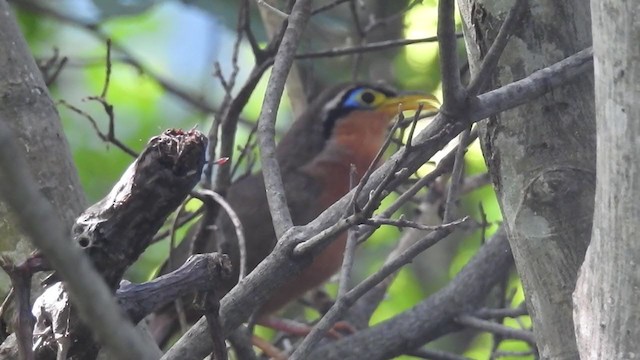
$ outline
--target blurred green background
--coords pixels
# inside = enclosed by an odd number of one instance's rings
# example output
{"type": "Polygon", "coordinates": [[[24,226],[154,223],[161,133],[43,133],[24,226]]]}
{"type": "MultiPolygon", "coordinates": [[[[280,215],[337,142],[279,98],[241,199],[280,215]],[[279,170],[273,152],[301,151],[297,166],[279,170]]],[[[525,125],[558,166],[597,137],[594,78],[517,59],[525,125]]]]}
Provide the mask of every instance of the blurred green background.
{"type": "MultiPolygon", "coordinates": [[[[103,131],[107,129],[108,119],[100,104],[85,98],[100,94],[105,80],[105,42],[79,24],[98,24],[103,32],[142,64],[146,72],[131,65],[121,54],[114,52],[108,99],[115,109],[117,138],[136,151],[141,151],[149,138],[170,127],[209,129],[214,114],[205,114],[167,91],[158,78],[216,107],[221,103],[224,93],[214,75],[214,63],[218,62],[224,75],[230,73],[239,1],[68,0],[37,3],[47,6],[46,10],[23,5],[15,6],[20,23],[37,61],[45,62],[56,53],[69,59],[50,89],[55,101],[63,100],[92,116],[103,131]],[[65,15],[73,21],[62,21],[51,13],[65,15]]],[[[365,53],[357,61],[355,56],[304,60],[296,63],[302,74],[302,81],[309,97],[328,84],[355,78],[389,82],[402,89],[426,91],[439,94],[437,44],[421,43],[365,53]]],[[[360,19],[365,26],[372,19],[393,15],[393,21],[374,27],[363,40],[359,35],[346,3],[313,17],[299,51],[303,53],[357,45],[361,43],[403,38],[412,39],[436,35],[437,1],[377,1],[363,1],[360,19]]],[[[482,230],[457,235],[428,251],[402,270],[372,320],[373,325],[413,306],[448,282],[474,254],[482,242],[482,230]]],[[[87,119],[59,104],[59,110],[87,198],[93,203],[106,194],[133,159],[114,146],[101,141],[87,119]]],[[[379,268],[401,233],[395,228],[383,227],[359,250],[354,282],[379,268]]],[[[468,331],[436,341],[429,346],[461,354],[474,359],[489,359],[492,347],[492,336],[468,331]]],[[[460,202],[461,211],[481,221],[481,205],[491,226],[486,230],[486,238],[491,235],[502,219],[492,187],[486,185],[466,194],[460,202]]],[[[141,282],[149,279],[168,254],[168,239],[151,246],[127,275],[130,281],[141,282]]],[[[237,144],[242,144],[259,113],[267,77],[265,76],[241,115],[248,123],[239,127],[237,144]]],[[[243,84],[255,62],[248,42],[244,40],[239,47],[239,73],[237,85],[243,84]]],[[[466,175],[483,174],[486,170],[479,145],[475,142],[466,153],[466,175]]],[[[505,292],[513,307],[523,302],[522,290],[515,274],[509,280],[505,292]]],[[[259,42],[266,43],[267,37],[255,4],[252,0],[251,23],[259,42]]],[[[283,132],[293,119],[289,102],[285,97],[279,113],[278,128],[283,132]]],[[[498,350],[517,352],[529,350],[523,342],[503,341],[498,350]]],[[[505,324],[516,327],[531,327],[527,316],[517,320],[506,319],[505,324]]],[[[527,359],[533,356],[505,356],[500,359],[527,359]]],[[[335,294],[336,284],[327,284],[327,292],[335,294]]],[[[464,46],[460,40],[460,57],[464,58],[464,46]]],[[[415,210],[408,207],[401,212],[410,215],[415,210]]],[[[318,315],[307,312],[306,316],[312,318],[318,315]]],[[[324,1],[316,1],[314,6],[321,6],[324,1]]],[[[191,211],[198,204],[190,204],[191,211]]],[[[394,193],[385,202],[393,200],[394,193]]]]}

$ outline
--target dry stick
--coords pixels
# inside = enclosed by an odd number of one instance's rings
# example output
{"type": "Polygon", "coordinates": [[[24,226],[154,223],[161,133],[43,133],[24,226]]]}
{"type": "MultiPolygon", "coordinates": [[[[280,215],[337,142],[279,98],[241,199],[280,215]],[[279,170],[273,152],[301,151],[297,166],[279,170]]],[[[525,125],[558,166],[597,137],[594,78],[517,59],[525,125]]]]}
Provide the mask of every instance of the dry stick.
{"type": "Polygon", "coordinates": [[[494,322],[477,318],[469,315],[460,315],[455,320],[456,322],[462,325],[488,332],[501,335],[507,338],[521,340],[526,342],[532,346],[536,346],[535,339],[533,332],[513,328],[498,324],[494,322]]]}
{"type": "Polygon", "coordinates": [[[519,16],[525,7],[527,0],[516,0],[516,2],[509,12],[502,25],[495,39],[484,58],[476,75],[471,81],[467,89],[468,93],[473,96],[483,91],[494,72],[502,53],[515,29],[519,16]]]}
{"type": "MultiPolygon", "coordinates": [[[[463,179],[464,157],[467,147],[459,145],[457,148],[447,196],[443,218],[443,222],[450,222],[456,215],[455,207],[456,208],[455,202],[457,201],[460,186],[463,179]]],[[[470,133],[470,128],[466,128],[459,136],[459,144],[467,143],[470,133]]]]}
{"type": "Polygon", "coordinates": [[[258,135],[261,161],[263,165],[262,169],[270,212],[272,216],[276,236],[279,240],[285,232],[293,226],[286,199],[280,168],[275,155],[275,124],[279,103],[283,93],[287,76],[292,65],[295,52],[310,14],[311,0],[296,0],[288,19],[288,23],[282,41],[274,59],[274,63],[267,87],[265,98],[258,122],[258,135]]]}
{"type": "MultiPolygon", "coordinates": [[[[170,272],[171,271],[175,270],[173,262],[174,258],[175,243],[175,239],[176,231],[178,227],[178,222],[181,217],[181,215],[184,210],[187,203],[188,203],[190,199],[189,197],[183,201],[175,215],[170,228],[169,255],[167,259],[167,266],[170,272]]],[[[188,325],[182,299],[178,297],[174,302],[175,309],[178,316],[178,319],[182,332],[186,332],[188,325]]]]}
{"type": "MultiPolygon", "coordinates": [[[[347,236],[347,240],[344,252],[342,265],[340,272],[340,276],[337,299],[341,298],[348,291],[351,275],[351,270],[353,266],[355,253],[357,242],[357,236],[355,228],[351,227],[348,231],[347,236]]],[[[351,164],[350,169],[350,189],[353,189],[357,170],[354,164],[351,164]]],[[[357,211],[354,207],[350,207],[354,212],[357,211]]]]}
{"type": "Polygon", "coordinates": [[[442,79],[443,99],[442,112],[454,114],[460,111],[466,99],[466,92],[460,80],[460,68],[458,65],[457,44],[455,31],[454,10],[454,0],[440,0],[438,3],[438,15],[437,34],[438,36],[440,67],[442,79]]]}
{"type": "Polygon", "coordinates": [[[439,224],[434,226],[421,224],[413,221],[407,220],[402,217],[399,219],[382,218],[379,216],[365,220],[364,223],[365,224],[373,226],[378,227],[382,225],[387,225],[394,226],[400,228],[412,228],[420,230],[434,231],[440,228],[439,224]]]}
{"type": "MultiPolygon", "coordinates": [[[[364,186],[368,181],[372,173],[376,170],[378,162],[379,162],[383,155],[390,145],[393,139],[393,135],[398,128],[401,123],[404,119],[402,113],[399,108],[399,113],[396,121],[395,121],[386,138],[385,141],[376,154],[373,160],[369,165],[366,171],[362,177],[355,191],[349,208],[354,208],[357,200],[364,186]]],[[[422,106],[419,107],[418,114],[422,107],[422,106]]]]}
{"type": "Polygon", "coordinates": [[[106,60],[105,79],[102,91],[99,96],[91,96],[82,100],[93,100],[99,102],[102,106],[108,118],[108,130],[105,135],[99,128],[96,121],[87,113],[81,111],[77,108],[71,106],[63,102],[67,107],[88,119],[90,121],[98,135],[104,142],[111,143],[124,152],[135,158],[139,155],[118,139],[115,135],[115,117],[113,105],[112,105],[105,99],[109,88],[112,68],[111,55],[111,48],[112,46],[111,39],[107,39],[106,42],[107,49],[106,54],[106,60]]]}
{"type": "Polygon", "coordinates": [[[432,246],[452,232],[454,228],[465,222],[467,218],[458,221],[441,225],[437,230],[432,232],[408,248],[396,258],[386,263],[375,273],[371,275],[339,299],[315,326],[310,333],[303,341],[289,359],[292,360],[305,359],[312,349],[315,344],[321,339],[324,334],[354,302],[377,284],[409,262],[416,256],[428,248],[432,246]]]}
{"type": "MultiPolygon", "coordinates": [[[[182,216],[176,222],[176,227],[181,227],[198,216],[202,214],[203,209],[202,207],[194,211],[182,216]]],[[[157,233],[151,241],[151,245],[159,241],[160,241],[166,237],[171,235],[171,229],[168,229],[161,232],[157,233]]]]}
{"type": "MultiPolygon", "coordinates": [[[[368,228],[359,238],[359,242],[365,241],[381,224],[376,222],[377,218],[388,218],[394,213],[408,200],[414,198],[418,191],[429,185],[439,177],[445,173],[451,168],[453,160],[457,151],[457,146],[447,154],[430,173],[420,179],[406,191],[391,205],[369,223],[375,225],[368,228]]],[[[358,303],[354,307],[355,312],[365,314],[367,321],[373,312],[384,298],[384,295],[394,279],[395,273],[379,284],[360,299],[358,303]]],[[[415,242],[413,232],[405,232],[395,248],[387,257],[385,261],[389,261],[396,257],[401,252],[415,242]]],[[[471,138],[468,139],[468,143],[472,142],[477,136],[477,130],[473,129],[471,138]]],[[[433,230],[428,226],[421,225],[420,227],[426,230],[433,230]]],[[[459,144],[458,146],[467,146],[468,144],[459,144]]]]}
{"type": "MultiPolygon", "coordinates": [[[[112,40],[112,49],[122,54],[125,58],[127,63],[156,80],[161,87],[168,92],[194,107],[199,109],[207,113],[215,113],[216,109],[211,105],[199,97],[189,93],[185,90],[180,88],[175,84],[169,81],[158,74],[152,71],[135,57],[122,45],[112,40]]],[[[14,3],[24,8],[27,10],[48,16],[59,21],[85,30],[98,39],[106,42],[110,37],[98,24],[90,22],[53,10],[34,1],[19,1],[14,3]]]]}
{"type": "Polygon", "coordinates": [[[447,286],[412,308],[382,323],[354,334],[348,338],[341,339],[334,343],[328,344],[310,354],[307,359],[325,359],[329,358],[352,359],[386,359],[405,353],[408,349],[417,348],[434,339],[461,328],[453,322],[455,317],[480,306],[494,284],[506,274],[506,269],[510,262],[511,255],[506,237],[503,232],[494,235],[494,239],[484,246],[447,286]],[[398,334],[390,337],[389,334],[398,334]]]}
{"type": "Polygon", "coordinates": [[[248,171],[250,172],[253,165],[251,160],[249,156],[254,149],[256,145],[253,141],[255,135],[257,131],[257,124],[251,128],[246,141],[244,145],[241,149],[237,159],[231,171],[232,178],[237,172],[240,167],[240,165],[245,158],[246,157],[248,159],[247,162],[248,171]]]}
{"type": "MultiPolygon", "coordinates": [[[[390,218],[403,205],[414,197],[419,191],[423,189],[449,170],[456,154],[459,144],[442,159],[435,168],[428,174],[421,178],[402,194],[388,207],[379,214],[374,220],[378,218],[378,216],[384,218],[390,218]]],[[[364,241],[379,227],[375,226],[370,228],[360,236],[359,243],[364,241]]],[[[477,130],[474,128],[471,133],[471,135],[464,145],[466,147],[477,138],[477,130]]]]}
{"type": "MultiPolygon", "coordinates": [[[[230,105],[233,98],[232,92],[236,82],[239,71],[238,61],[239,49],[242,39],[248,16],[248,0],[241,2],[238,16],[236,32],[236,39],[234,43],[231,62],[232,64],[232,72],[229,77],[228,81],[224,78],[218,62],[214,62],[214,77],[217,77],[225,91],[225,95],[222,101],[222,104],[216,114],[212,122],[210,130],[208,133],[209,146],[208,153],[208,158],[212,159],[216,158],[215,153],[217,149],[218,137],[222,116],[230,105]]],[[[208,189],[212,189],[212,164],[205,168],[203,186],[208,189]]]]}
{"type": "Polygon", "coordinates": [[[238,282],[246,276],[247,266],[247,243],[244,234],[243,226],[237,214],[230,204],[220,195],[213,191],[205,189],[201,189],[193,191],[200,199],[205,201],[208,197],[220,205],[224,209],[231,220],[234,227],[238,243],[240,256],[240,265],[238,282]]]}
{"type": "Polygon", "coordinates": [[[81,318],[87,323],[101,325],[94,328],[95,334],[114,356],[120,359],[155,359],[155,353],[144,346],[140,334],[122,314],[111,292],[100,275],[95,270],[87,257],[69,239],[57,216],[52,216],[55,212],[51,204],[43,198],[34,179],[28,171],[22,151],[17,145],[10,131],[0,121],[0,188],[6,201],[12,206],[23,228],[37,247],[44,253],[53,266],[67,283],[70,294],[79,311],[81,318]]]}
{"type": "MultiPolygon", "coordinates": [[[[438,36],[432,36],[430,37],[411,39],[405,39],[389,40],[369,43],[364,45],[338,48],[306,53],[302,53],[295,56],[296,59],[304,59],[321,58],[345,56],[360,53],[384,50],[392,48],[422,43],[434,42],[438,41],[438,36]]],[[[462,34],[456,34],[456,38],[462,38],[462,34]]]]}

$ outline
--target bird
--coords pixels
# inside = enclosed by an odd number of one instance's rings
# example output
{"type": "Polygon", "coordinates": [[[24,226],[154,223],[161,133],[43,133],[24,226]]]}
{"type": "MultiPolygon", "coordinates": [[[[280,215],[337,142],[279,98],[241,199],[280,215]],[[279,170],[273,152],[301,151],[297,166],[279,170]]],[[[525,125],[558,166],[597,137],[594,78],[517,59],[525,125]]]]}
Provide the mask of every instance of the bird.
{"type": "MultiPolygon", "coordinates": [[[[355,180],[359,181],[371,164],[385,141],[392,121],[402,110],[417,110],[420,106],[425,110],[438,110],[439,101],[432,94],[400,93],[387,85],[362,82],[350,82],[332,86],[319,94],[293,123],[276,147],[276,158],[279,164],[286,197],[294,225],[305,225],[350,191],[352,179],[351,168],[355,165],[356,173],[355,180]]],[[[233,183],[228,190],[226,200],[235,211],[245,231],[247,272],[253,270],[274,248],[277,241],[267,201],[264,181],[261,173],[257,172],[233,183]]],[[[277,289],[258,311],[258,322],[266,323],[268,318],[290,302],[322,284],[338,271],[341,266],[346,242],[346,234],[341,234],[315,257],[307,268],[277,289]]],[[[226,292],[235,286],[238,280],[240,254],[234,226],[228,215],[221,214],[216,223],[218,231],[206,244],[204,252],[220,252],[229,256],[233,265],[233,273],[224,285],[226,292]]],[[[189,240],[181,242],[175,254],[184,253],[189,247],[189,240]]],[[[185,260],[185,256],[174,264],[185,260]]]]}

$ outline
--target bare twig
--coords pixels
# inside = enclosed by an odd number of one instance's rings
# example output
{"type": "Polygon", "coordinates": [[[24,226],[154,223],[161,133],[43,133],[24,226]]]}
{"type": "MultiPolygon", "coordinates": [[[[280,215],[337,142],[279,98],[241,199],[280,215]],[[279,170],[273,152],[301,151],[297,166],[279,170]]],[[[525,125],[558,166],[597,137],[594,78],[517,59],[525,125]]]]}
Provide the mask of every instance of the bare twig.
{"type": "Polygon", "coordinates": [[[513,328],[498,324],[494,322],[477,318],[469,315],[461,315],[456,318],[457,323],[480,330],[496,334],[499,334],[507,338],[525,341],[531,346],[535,346],[535,338],[532,332],[513,328]]]}
{"type": "Polygon", "coordinates": [[[247,267],[247,244],[245,239],[243,226],[236,212],[226,200],[220,195],[213,191],[205,189],[194,190],[194,194],[204,201],[211,199],[223,208],[231,220],[234,227],[238,243],[240,256],[239,281],[243,279],[246,275],[247,267]]]}
{"type": "MultiPolygon", "coordinates": [[[[182,203],[175,214],[174,218],[171,224],[170,230],[169,253],[167,260],[167,266],[169,271],[172,271],[176,268],[174,264],[174,255],[176,235],[176,231],[178,227],[178,223],[181,218],[182,213],[185,209],[186,204],[189,202],[190,198],[186,198],[182,203]]],[[[174,303],[180,327],[184,333],[188,327],[186,316],[182,299],[178,298],[174,303]]]]}
{"type": "Polygon", "coordinates": [[[399,228],[403,228],[407,227],[422,230],[435,231],[442,227],[438,225],[434,226],[430,226],[414,222],[403,218],[402,216],[398,219],[383,218],[376,216],[376,217],[364,220],[365,224],[374,226],[378,227],[381,225],[389,225],[394,226],[399,228]]]}
{"type": "MultiPolygon", "coordinates": [[[[401,109],[399,109],[399,113],[396,120],[393,125],[391,129],[387,135],[385,141],[376,154],[373,160],[369,165],[366,171],[363,175],[353,195],[352,200],[352,204],[350,205],[350,209],[354,207],[359,196],[364,186],[367,182],[373,172],[377,168],[378,164],[384,153],[387,150],[391,143],[395,132],[398,128],[401,123],[404,119],[401,109]]],[[[418,111],[419,112],[422,106],[421,105],[418,111]]],[[[367,217],[369,214],[364,213],[367,217]]],[[[359,169],[355,169],[356,171],[359,169]]]]}
{"type": "MultiPolygon", "coordinates": [[[[466,150],[465,146],[460,145],[457,147],[453,169],[451,176],[449,188],[445,205],[445,209],[443,219],[444,222],[448,222],[455,218],[456,208],[456,203],[458,196],[459,189],[463,180],[464,158],[466,150]]],[[[467,143],[470,135],[470,128],[468,128],[459,135],[459,144],[467,143]]]]}
{"type": "MultiPolygon", "coordinates": [[[[302,53],[295,56],[296,59],[306,59],[345,56],[361,53],[384,50],[396,47],[400,47],[415,44],[433,42],[439,41],[437,36],[433,36],[431,37],[413,39],[403,39],[389,40],[377,42],[374,42],[358,46],[352,46],[319,51],[315,52],[302,53]]],[[[462,34],[456,34],[456,38],[462,38],[462,34]]]]}
{"type": "Polygon", "coordinates": [[[113,105],[112,105],[105,99],[109,88],[111,73],[111,69],[112,65],[111,60],[111,40],[107,39],[106,46],[107,44],[105,79],[102,91],[100,95],[87,97],[85,100],[92,100],[96,101],[102,105],[104,110],[108,117],[108,129],[107,133],[102,132],[99,128],[94,118],[90,115],[77,107],[71,105],[64,100],[60,100],[60,103],[75,112],[84,117],[90,122],[100,139],[107,143],[111,143],[124,152],[135,158],[138,154],[118,139],[115,135],[115,117],[113,105]]]}
{"type": "MultiPolygon", "coordinates": [[[[347,241],[344,252],[342,265],[340,273],[340,278],[337,296],[338,299],[342,297],[348,291],[351,277],[351,270],[353,265],[355,252],[357,244],[357,236],[355,228],[351,227],[348,231],[347,236],[347,241]]],[[[356,177],[356,169],[355,165],[351,164],[350,173],[350,189],[353,189],[356,177]]],[[[355,211],[357,209],[351,208],[355,211]]]]}
{"type": "MultiPolygon", "coordinates": [[[[138,154],[134,151],[121,142],[116,138],[107,133],[108,134],[103,133],[100,129],[95,119],[91,115],[86,112],[75,106],[70,104],[64,100],[59,100],[60,104],[66,107],[70,110],[86,118],[92,126],[101,140],[107,143],[111,143],[124,152],[131,156],[135,158],[138,154]]],[[[109,108],[103,103],[102,103],[106,110],[109,108]]],[[[111,114],[107,114],[110,116],[114,115],[111,109],[111,114]]],[[[114,119],[110,118],[110,122],[114,119]]]]}
{"type": "Polygon", "coordinates": [[[467,219],[463,219],[452,223],[441,225],[439,229],[430,233],[424,238],[420,240],[406,250],[396,258],[384,264],[376,273],[372,274],[342,297],[336,300],[336,302],[317,324],[292,355],[291,360],[305,359],[312,349],[315,344],[319,341],[324,334],[355,301],[380,282],[410,261],[416,256],[442,239],[452,232],[455,227],[463,223],[467,219]]]}

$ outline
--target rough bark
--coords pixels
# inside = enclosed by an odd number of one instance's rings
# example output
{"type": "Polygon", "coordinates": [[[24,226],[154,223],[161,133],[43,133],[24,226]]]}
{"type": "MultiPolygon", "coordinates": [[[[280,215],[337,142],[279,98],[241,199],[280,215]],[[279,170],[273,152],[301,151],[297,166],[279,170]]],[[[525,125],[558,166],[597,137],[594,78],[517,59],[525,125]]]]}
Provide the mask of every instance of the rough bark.
{"type": "MultiPolygon", "coordinates": [[[[5,0],[0,1],[0,121],[6,121],[6,125],[15,133],[15,137],[25,150],[29,169],[38,183],[41,191],[58,211],[57,215],[64,224],[70,228],[76,216],[84,209],[86,202],[62,127],[58,114],[35,62],[5,0]]],[[[0,199],[0,250],[21,262],[34,248],[19,228],[13,215],[4,200],[0,199]]]]}
{"type": "Polygon", "coordinates": [[[604,0],[591,2],[593,17],[596,117],[598,151],[597,158],[597,176],[595,210],[592,239],[581,270],[574,297],[574,317],[579,350],[581,359],[636,359],[640,353],[640,316],[636,301],[640,296],[640,274],[637,269],[640,257],[639,228],[640,208],[640,167],[638,163],[640,156],[640,122],[640,103],[640,68],[638,61],[640,54],[640,3],[633,1],[604,0]]]}
{"type": "MultiPolygon", "coordinates": [[[[181,204],[200,178],[205,161],[207,138],[196,130],[186,131],[171,129],[151,139],[141,154],[124,173],[120,180],[106,197],[87,209],[78,217],[72,230],[74,240],[89,257],[96,269],[110,287],[115,291],[125,271],[140,255],[171,213],[181,204]]],[[[62,338],[68,337],[73,345],[69,348],[69,355],[81,359],[97,352],[99,346],[93,342],[88,328],[97,324],[81,324],[68,298],[66,286],[51,286],[34,303],[34,313],[37,325],[34,339],[39,340],[35,351],[47,353],[62,338]]],[[[88,295],[78,301],[87,301],[88,295]]]]}
{"type": "MultiPolygon", "coordinates": [[[[574,359],[578,357],[573,329],[571,296],[579,269],[590,238],[595,180],[595,132],[592,75],[585,75],[580,79],[525,105],[503,113],[483,123],[481,127],[481,143],[498,197],[519,273],[522,279],[541,357],[557,359],[574,359]]],[[[591,41],[591,32],[589,8],[581,0],[528,2],[527,7],[502,57],[492,81],[492,86],[499,86],[521,78],[532,72],[588,47],[591,41]]],[[[460,4],[472,74],[476,72],[481,60],[495,37],[503,20],[515,1],[475,0],[462,0],[460,4]]]]}

